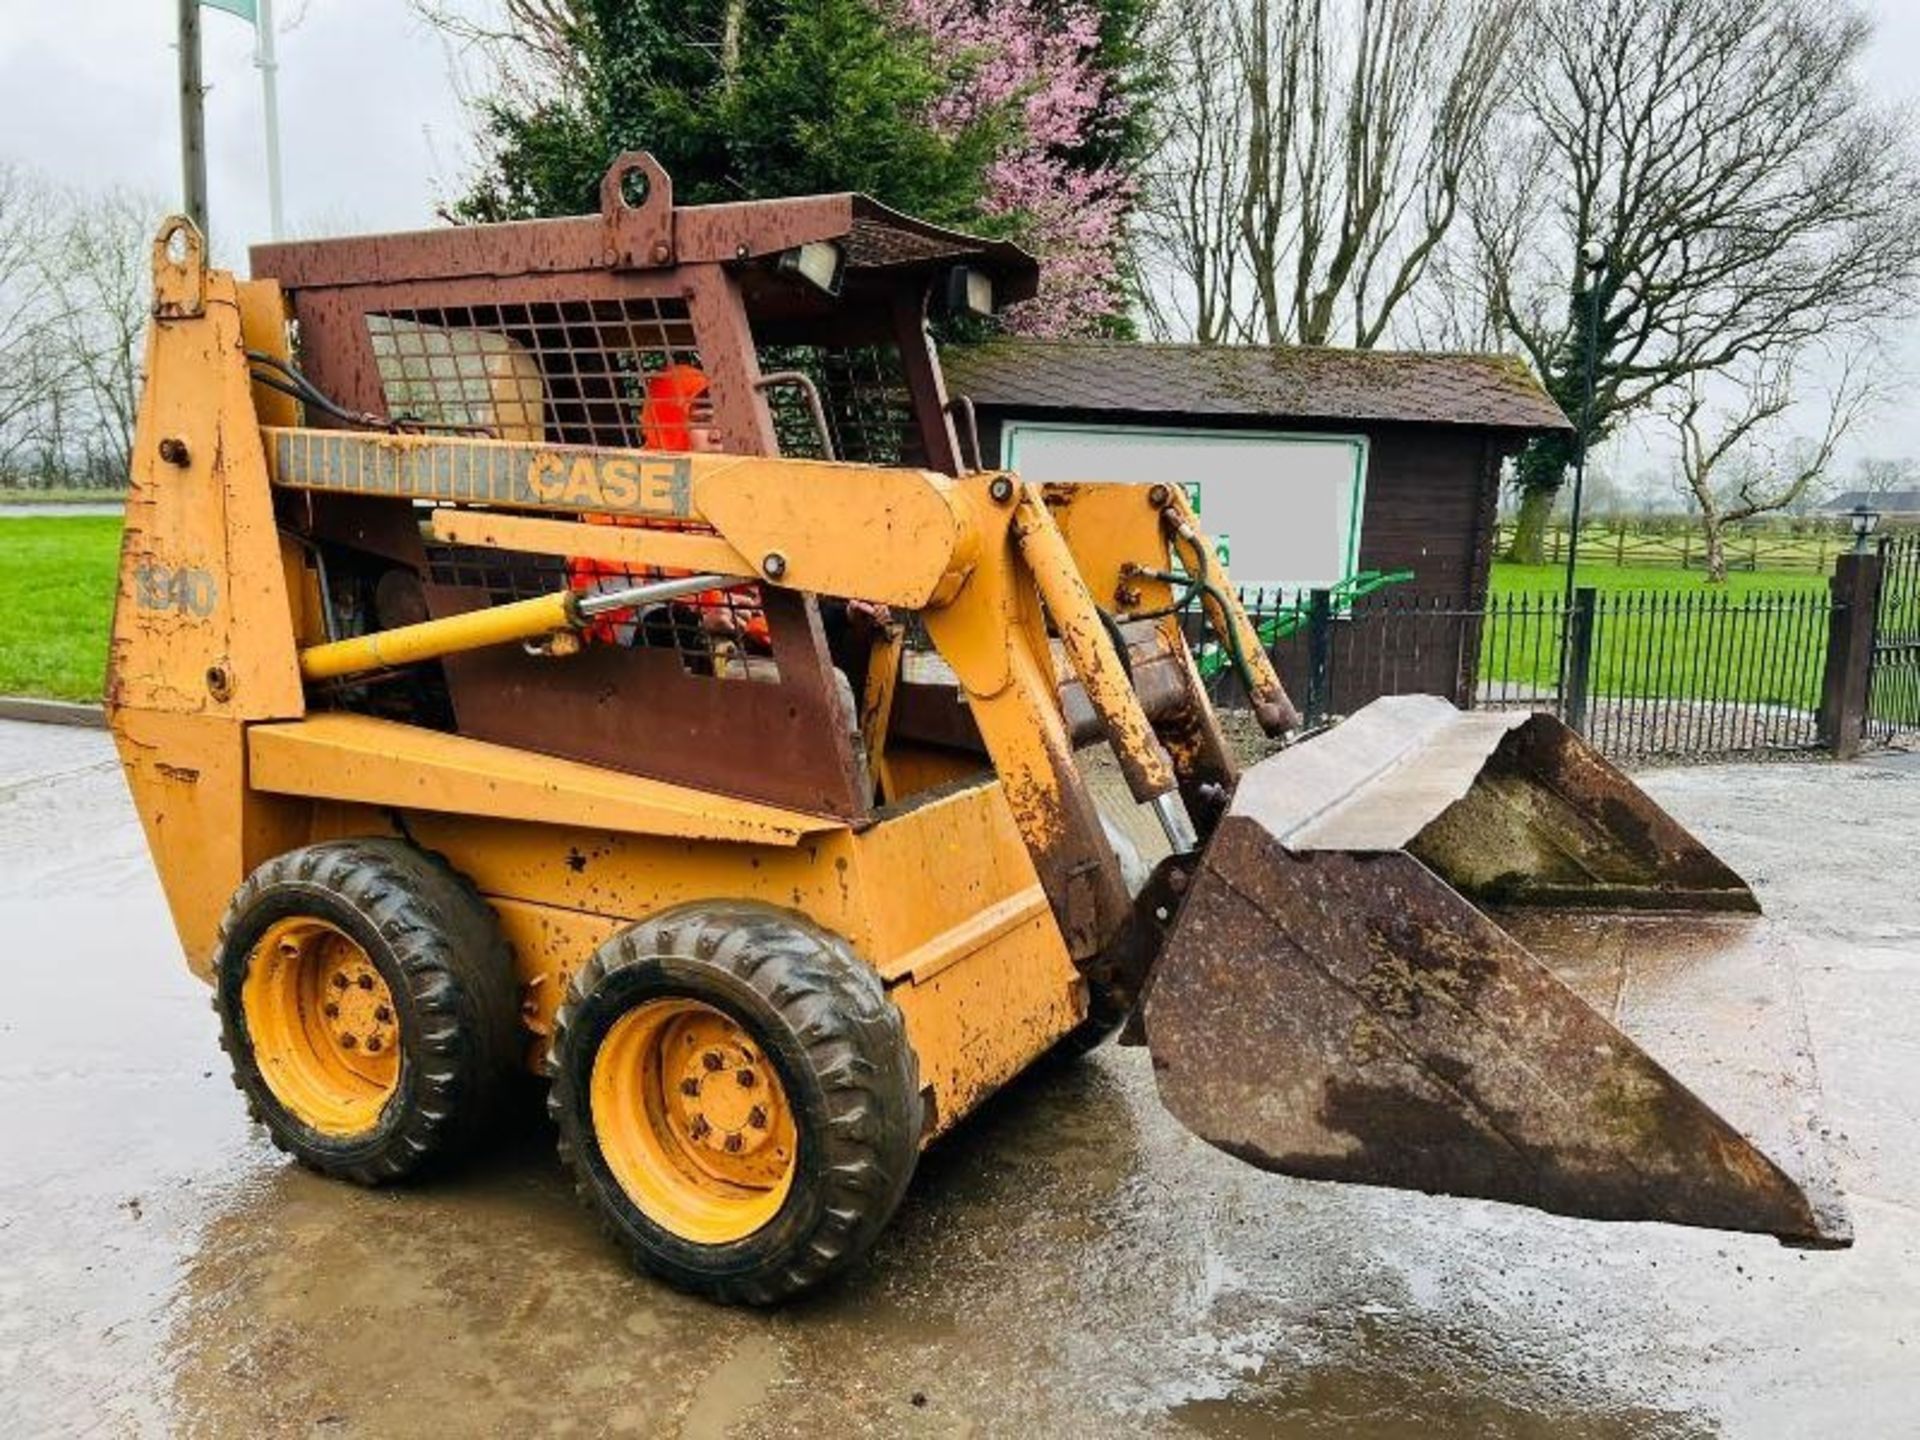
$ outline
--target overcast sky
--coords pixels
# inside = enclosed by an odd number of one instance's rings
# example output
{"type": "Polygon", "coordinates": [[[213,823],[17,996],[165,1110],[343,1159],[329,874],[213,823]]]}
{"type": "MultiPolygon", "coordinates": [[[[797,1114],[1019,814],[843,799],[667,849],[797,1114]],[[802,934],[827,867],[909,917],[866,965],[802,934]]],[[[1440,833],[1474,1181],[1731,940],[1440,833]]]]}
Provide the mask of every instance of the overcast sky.
{"type": "MultiPolygon", "coordinates": [[[[332,234],[429,225],[437,202],[457,192],[473,158],[467,123],[446,46],[401,0],[278,0],[280,92],[288,220],[293,233],[332,234]]],[[[0,0],[0,159],[25,163],[70,184],[130,186],[173,205],[180,188],[173,0],[0,0]]],[[[205,9],[203,18],[211,220],[217,254],[234,261],[268,230],[259,75],[251,64],[252,29],[228,14],[205,9]]],[[[1868,77],[1887,100],[1920,104],[1920,4],[1913,0],[1869,0],[1880,26],[1868,77]]],[[[1855,453],[1920,456],[1920,407],[1883,412],[1852,448],[1855,453]]],[[[1920,371],[1920,325],[1900,336],[1899,363],[1920,371]]]]}

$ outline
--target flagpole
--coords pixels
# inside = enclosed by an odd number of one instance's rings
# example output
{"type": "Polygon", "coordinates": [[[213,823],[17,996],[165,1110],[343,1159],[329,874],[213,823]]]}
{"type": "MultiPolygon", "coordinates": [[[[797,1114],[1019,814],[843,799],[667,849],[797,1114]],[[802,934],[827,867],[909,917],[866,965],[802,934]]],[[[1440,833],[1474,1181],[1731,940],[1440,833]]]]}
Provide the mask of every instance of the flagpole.
{"type": "Polygon", "coordinates": [[[200,0],[179,0],[177,36],[183,179],[183,202],[189,218],[204,237],[207,232],[207,190],[203,108],[204,94],[201,75],[200,0]]]}
{"type": "Polygon", "coordinates": [[[262,82],[271,238],[277,241],[284,238],[285,226],[282,189],[279,119],[277,97],[277,65],[272,0],[257,0],[255,64],[261,73],[262,82]]]}

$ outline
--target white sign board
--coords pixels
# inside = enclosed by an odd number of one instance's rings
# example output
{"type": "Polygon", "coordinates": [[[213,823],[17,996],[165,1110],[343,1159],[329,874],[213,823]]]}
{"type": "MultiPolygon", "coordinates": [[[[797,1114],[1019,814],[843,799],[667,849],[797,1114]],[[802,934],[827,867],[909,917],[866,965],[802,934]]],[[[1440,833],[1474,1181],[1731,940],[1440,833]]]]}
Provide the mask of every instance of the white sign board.
{"type": "Polygon", "coordinates": [[[1227,553],[1231,578],[1237,586],[1330,587],[1357,571],[1367,455],[1364,437],[1008,421],[1003,430],[1002,463],[1030,481],[1096,481],[1183,484],[1195,495],[1204,529],[1227,553]]]}

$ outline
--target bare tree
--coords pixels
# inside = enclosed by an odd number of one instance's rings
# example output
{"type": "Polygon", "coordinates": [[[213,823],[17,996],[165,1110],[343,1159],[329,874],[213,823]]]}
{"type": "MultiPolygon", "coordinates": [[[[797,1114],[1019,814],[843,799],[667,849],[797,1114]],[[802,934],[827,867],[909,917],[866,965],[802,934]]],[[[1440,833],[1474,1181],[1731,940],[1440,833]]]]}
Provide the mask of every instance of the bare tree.
{"type": "Polygon", "coordinates": [[[48,283],[60,301],[62,335],[72,367],[73,391],[89,422],[75,458],[89,478],[119,485],[127,476],[140,388],[140,358],[150,307],[150,240],[164,205],[153,198],[118,190],[93,195],[69,194],[48,283]]]}
{"type": "Polygon", "coordinates": [[[587,0],[499,0],[481,15],[470,6],[439,0],[411,0],[413,10],[456,45],[482,54],[490,66],[527,67],[547,75],[564,74],[577,63],[577,39],[587,25],[587,0]]]}
{"type": "Polygon", "coordinates": [[[44,444],[48,414],[57,414],[60,393],[70,380],[68,356],[54,334],[62,318],[58,299],[48,285],[48,258],[54,226],[52,196],[39,178],[17,166],[0,164],[0,476],[14,476],[24,456],[44,444]]]}
{"type": "MultiPolygon", "coordinates": [[[[1588,330],[1598,356],[1588,444],[1664,395],[1689,394],[1692,380],[1799,347],[1813,338],[1869,330],[1910,307],[1920,275],[1920,189],[1906,120],[1867,101],[1856,74],[1871,27],[1857,8],[1840,0],[1543,0],[1524,49],[1531,61],[1519,89],[1523,117],[1468,187],[1483,297],[1499,329],[1525,353],[1570,416],[1580,416],[1588,330]],[[1583,267],[1578,257],[1591,242],[1604,258],[1596,270],[1583,267]]],[[[1530,446],[1517,469],[1523,495],[1514,558],[1536,558],[1541,531],[1572,454],[1572,441],[1557,439],[1530,446]]]]}
{"type": "Polygon", "coordinates": [[[1142,202],[1136,214],[1143,271],[1149,275],[1140,297],[1150,330],[1161,336],[1188,335],[1206,344],[1238,339],[1243,329],[1240,296],[1244,265],[1239,253],[1240,197],[1246,187],[1248,123],[1232,61],[1233,48],[1228,30],[1208,12],[1189,13],[1186,20],[1155,37],[1160,73],[1166,77],[1167,97],[1160,109],[1164,138],[1144,180],[1142,202]]]}
{"type": "Polygon", "coordinates": [[[1459,212],[1462,186],[1491,121],[1524,11],[1524,0],[1231,0],[1223,5],[1169,12],[1168,91],[1160,106],[1166,140],[1144,185],[1142,236],[1148,274],[1160,287],[1147,306],[1150,320],[1163,334],[1185,327],[1199,340],[1379,344],[1427,272],[1459,212]]]}
{"type": "Polygon", "coordinates": [[[1759,357],[1739,377],[1721,376],[1721,388],[1732,388],[1738,401],[1716,409],[1707,396],[1709,381],[1702,371],[1687,376],[1663,407],[1679,444],[1680,477],[1700,522],[1705,545],[1708,583],[1724,583],[1727,573],[1725,543],[1727,528],[1762,515],[1786,510],[1817,492],[1826,480],[1837,447],[1865,414],[1885,397],[1863,377],[1867,367],[1858,356],[1848,359],[1826,397],[1823,422],[1818,435],[1780,438],[1781,423],[1795,404],[1795,379],[1801,352],[1789,350],[1759,357]]]}
{"type": "MultiPolygon", "coordinates": [[[[490,0],[479,6],[457,0],[409,0],[410,7],[442,37],[448,53],[450,79],[464,103],[478,114],[495,102],[528,112],[553,101],[577,101],[584,76],[580,62],[582,39],[593,27],[591,0],[490,0]]],[[[449,204],[437,207],[441,218],[452,221],[456,218],[449,204]]]]}
{"type": "Polygon", "coordinates": [[[160,201],[119,191],[96,194],[56,189],[28,171],[0,166],[0,476],[45,484],[118,485],[125,483],[140,382],[139,360],[148,314],[150,236],[164,206],[160,201]]]}

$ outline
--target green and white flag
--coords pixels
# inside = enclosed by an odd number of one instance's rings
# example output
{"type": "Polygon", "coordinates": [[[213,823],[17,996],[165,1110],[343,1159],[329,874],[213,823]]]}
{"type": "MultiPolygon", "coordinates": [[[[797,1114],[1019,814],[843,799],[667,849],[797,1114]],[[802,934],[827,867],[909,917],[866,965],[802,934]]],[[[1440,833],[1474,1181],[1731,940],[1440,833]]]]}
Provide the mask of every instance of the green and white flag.
{"type": "Polygon", "coordinates": [[[204,8],[214,8],[234,15],[252,24],[257,25],[257,0],[200,0],[204,8]]]}

